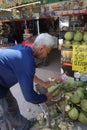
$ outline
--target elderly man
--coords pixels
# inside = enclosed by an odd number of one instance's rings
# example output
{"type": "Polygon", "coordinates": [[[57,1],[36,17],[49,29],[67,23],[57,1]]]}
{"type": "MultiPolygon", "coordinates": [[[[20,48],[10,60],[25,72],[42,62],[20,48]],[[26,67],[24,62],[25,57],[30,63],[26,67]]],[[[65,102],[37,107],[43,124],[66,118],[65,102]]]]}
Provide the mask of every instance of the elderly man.
{"type": "Polygon", "coordinates": [[[16,100],[12,94],[9,89],[14,85],[17,83],[19,83],[21,89],[24,97],[26,101],[30,102],[34,104],[39,104],[51,99],[51,94],[47,93],[46,95],[42,94],[38,94],[34,89],[34,85],[33,82],[35,82],[39,84],[41,86],[46,88],[50,86],[51,84],[48,82],[44,82],[36,76],[35,75],[35,66],[36,68],[35,62],[35,58],[39,58],[38,59],[46,57],[50,52],[54,44],[54,41],[52,36],[46,33],[41,33],[43,34],[38,35],[34,42],[33,46],[32,47],[24,46],[21,44],[16,45],[9,48],[1,49],[0,50],[0,130],[13,130],[14,127],[15,129],[16,130],[29,130],[31,127],[33,122],[29,121],[20,114],[19,108],[16,100]]]}

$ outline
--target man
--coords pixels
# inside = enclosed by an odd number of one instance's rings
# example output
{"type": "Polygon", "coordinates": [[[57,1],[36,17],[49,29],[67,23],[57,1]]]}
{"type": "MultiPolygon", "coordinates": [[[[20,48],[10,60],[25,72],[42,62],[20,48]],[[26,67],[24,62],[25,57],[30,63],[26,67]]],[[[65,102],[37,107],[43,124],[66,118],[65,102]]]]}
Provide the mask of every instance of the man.
{"type": "Polygon", "coordinates": [[[46,33],[42,33],[36,38],[32,47],[24,46],[21,44],[10,47],[11,48],[0,49],[0,130],[13,130],[14,127],[15,129],[16,130],[29,130],[31,127],[33,122],[29,121],[20,114],[19,108],[16,100],[10,91],[10,88],[18,82],[22,91],[24,97],[26,101],[30,102],[34,104],[37,104],[45,102],[51,99],[51,94],[47,93],[46,95],[42,94],[38,94],[34,89],[34,87],[33,82],[37,83],[41,86],[45,87],[46,88],[50,86],[51,84],[48,82],[44,82],[36,76],[35,75],[35,66],[36,68],[35,62],[35,58],[39,58],[38,59],[46,57],[50,52],[54,44],[53,37],[50,35],[46,33]]]}

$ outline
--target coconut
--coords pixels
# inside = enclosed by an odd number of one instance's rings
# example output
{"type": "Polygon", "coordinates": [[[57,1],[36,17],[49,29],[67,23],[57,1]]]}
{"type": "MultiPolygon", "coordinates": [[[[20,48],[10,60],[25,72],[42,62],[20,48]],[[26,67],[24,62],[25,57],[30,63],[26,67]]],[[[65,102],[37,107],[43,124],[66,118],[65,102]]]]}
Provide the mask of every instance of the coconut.
{"type": "Polygon", "coordinates": [[[64,42],[65,48],[71,48],[71,42],[69,40],[65,40],[64,42]]]}
{"type": "Polygon", "coordinates": [[[78,87],[77,91],[78,90],[81,90],[84,94],[85,88],[84,87],[78,87]]]}
{"type": "Polygon", "coordinates": [[[69,98],[73,97],[73,94],[70,92],[66,92],[65,95],[66,96],[70,97],[69,98]]]}
{"type": "Polygon", "coordinates": [[[73,120],[77,120],[79,115],[79,112],[78,111],[75,107],[73,108],[68,112],[68,116],[73,120]]]}
{"type": "Polygon", "coordinates": [[[77,89],[75,93],[82,99],[84,98],[84,94],[82,90],[81,89],[77,89]]]}
{"type": "Polygon", "coordinates": [[[76,92],[75,95],[74,93],[71,99],[71,102],[75,104],[78,104],[80,102],[80,98],[76,92]]]}
{"type": "Polygon", "coordinates": [[[87,41],[83,42],[82,41],[82,45],[87,45],[87,41]]]}
{"type": "Polygon", "coordinates": [[[69,41],[73,39],[73,34],[74,36],[73,32],[66,32],[64,36],[66,40],[70,40],[69,41]]]}
{"type": "Polygon", "coordinates": [[[78,120],[82,123],[87,124],[87,117],[85,113],[81,112],[79,115],[78,120]]]}
{"type": "Polygon", "coordinates": [[[72,41],[72,45],[80,45],[80,42],[78,41],[72,41]]]}
{"type": "Polygon", "coordinates": [[[81,108],[83,111],[87,112],[87,99],[82,99],[81,101],[81,105],[80,103],[81,108]]]}
{"type": "Polygon", "coordinates": [[[87,39],[87,31],[86,31],[83,36],[83,39],[86,43],[87,39]]]}
{"type": "Polygon", "coordinates": [[[77,41],[81,41],[83,37],[82,33],[79,31],[77,31],[74,36],[74,40],[77,41]]]}

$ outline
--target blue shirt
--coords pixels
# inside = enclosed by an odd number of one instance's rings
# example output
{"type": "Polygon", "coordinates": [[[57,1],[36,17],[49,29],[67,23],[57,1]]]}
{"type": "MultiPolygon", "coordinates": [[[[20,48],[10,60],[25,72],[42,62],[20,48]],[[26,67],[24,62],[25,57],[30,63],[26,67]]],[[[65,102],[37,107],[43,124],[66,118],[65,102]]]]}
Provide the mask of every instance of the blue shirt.
{"type": "Polygon", "coordinates": [[[9,48],[0,49],[0,98],[4,97],[7,92],[9,88],[16,84],[18,82],[19,82],[22,92],[26,101],[36,104],[45,102],[47,99],[46,95],[42,94],[38,94],[34,89],[33,81],[34,77],[35,71],[36,66],[34,57],[32,53],[32,48],[27,46],[24,46],[20,44],[18,45],[16,45],[9,48]]]}

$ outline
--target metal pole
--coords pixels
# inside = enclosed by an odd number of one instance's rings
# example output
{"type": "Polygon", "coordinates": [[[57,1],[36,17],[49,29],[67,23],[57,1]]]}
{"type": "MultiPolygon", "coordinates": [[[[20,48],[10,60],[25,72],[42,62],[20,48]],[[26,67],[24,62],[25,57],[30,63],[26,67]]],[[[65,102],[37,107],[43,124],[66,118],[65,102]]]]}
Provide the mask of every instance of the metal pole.
{"type": "Polygon", "coordinates": [[[40,34],[39,25],[39,20],[37,18],[37,28],[38,36],[40,34]]]}

